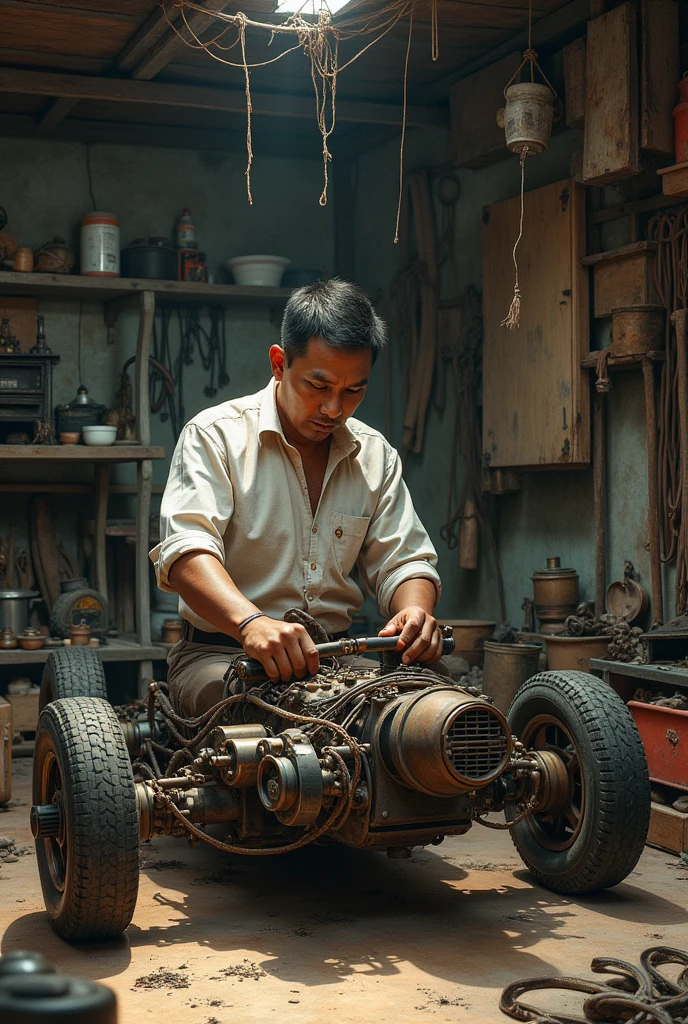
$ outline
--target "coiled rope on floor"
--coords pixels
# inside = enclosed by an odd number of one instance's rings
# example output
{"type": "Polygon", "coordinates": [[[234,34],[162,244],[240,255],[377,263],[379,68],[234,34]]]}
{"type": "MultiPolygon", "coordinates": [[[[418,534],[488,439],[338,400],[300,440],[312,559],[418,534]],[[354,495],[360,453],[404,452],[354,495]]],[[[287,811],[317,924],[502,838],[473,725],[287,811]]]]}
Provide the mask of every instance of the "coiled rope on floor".
{"type": "Polygon", "coordinates": [[[533,978],[512,983],[503,990],[499,1005],[502,1012],[513,1019],[534,1024],[590,1024],[594,1022],[644,1024],[654,1021],[658,1024],[684,1024],[688,1019],[688,952],[673,947],[657,946],[642,951],[639,965],[610,957],[596,957],[590,962],[593,973],[612,975],[608,982],[599,982],[566,976],[533,978]],[[583,1016],[560,1011],[547,1011],[522,1001],[521,997],[529,991],[559,990],[581,993],[588,996],[583,1005],[583,1016]],[[682,967],[676,982],[664,976],[658,968],[666,963],[682,967]]]}

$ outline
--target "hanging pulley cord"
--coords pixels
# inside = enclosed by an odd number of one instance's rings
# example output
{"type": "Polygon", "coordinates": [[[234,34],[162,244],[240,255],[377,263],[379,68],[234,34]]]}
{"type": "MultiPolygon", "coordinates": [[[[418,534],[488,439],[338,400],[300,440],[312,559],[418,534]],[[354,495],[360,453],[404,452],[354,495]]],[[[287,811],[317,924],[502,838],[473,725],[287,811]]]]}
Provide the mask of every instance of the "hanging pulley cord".
{"type": "Polygon", "coordinates": [[[688,204],[655,216],[648,222],[648,238],[659,243],[654,266],[655,284],[660,301],[667,309],[665,329],[665,360],[661,368],[658,409],[658,485],[660,538],[662,550],[662,560],[667,563],[676,560],[675,598],[677,615],[683,614],[688,607],[688,510],[682,509],[680,455],[681,436],[679,414],[677,336],[669,314],[688,305],[688,287],[686,275],[688,264],[688,204]]]}

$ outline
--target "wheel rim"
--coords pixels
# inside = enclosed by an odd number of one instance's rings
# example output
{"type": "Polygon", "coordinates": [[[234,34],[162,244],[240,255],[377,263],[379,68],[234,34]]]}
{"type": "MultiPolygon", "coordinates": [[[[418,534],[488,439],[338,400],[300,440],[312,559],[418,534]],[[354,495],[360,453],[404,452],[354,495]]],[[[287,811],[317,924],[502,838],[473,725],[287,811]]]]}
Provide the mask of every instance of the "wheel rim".
{"type": "Polygon", "coordinates": [[[49,749],[42,766],[40,784],[40,804],[56,804],[60,809],[61,828],[58,836],[43,840],[47,864],[53,884],[58,891],[64,892],[67,869],[68,854],[67,831],[64,822],[63,781],[59,763],[54,752],[49,749]]]}
{"type": "Polygon", "coordinates": [[[568,790],[565,802],[555,809],[533,813],[526,819],[529,829],[541,846],[553,851],[562,851],[573,845],[582,828],[585,814],[585,782],[581,766],[580,752],[570,731],[560,719],[552,715],[540,715],[529,722],[521,738],[528,750],[550,751],[560,757],[565,766],[568,778],[568,790]]]}

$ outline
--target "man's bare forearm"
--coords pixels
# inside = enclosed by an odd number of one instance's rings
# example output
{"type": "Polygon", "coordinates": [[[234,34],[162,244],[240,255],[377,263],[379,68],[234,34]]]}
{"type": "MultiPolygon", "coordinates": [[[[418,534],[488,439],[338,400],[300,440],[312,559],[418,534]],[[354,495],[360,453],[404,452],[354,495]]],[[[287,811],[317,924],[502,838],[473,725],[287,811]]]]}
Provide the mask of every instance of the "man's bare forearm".
{"type": "Polygon", "coordinates": [[[421,608],[427,613],[432,615],[437,601],[437,592],[434,584],[430,580],[423,578],[414,578],[401,583],[394,592],[390,605],[390,609],[393,616],[397,614],[404,609],[412,606],[421,608]]]}
{"type": "Polygon", "coordinates": [[[260,610],[241,593],[220,561],[213,555],[207,552],[193,551],[178,557],[169,570],[169,583],[189,607],[199,616],[220,631],[229,635],[238,641],[242,639],[238,627],[246,618],[260,610]]]}
{"type": "Polygon", "coordinates": [[[243,595],[218,559],[206,552],[189,552],[175,561],[169,572],[169,582],[189,607],[198,615],[221,632],[232,636],[250,656],[260,661],[271,679],[287,681],[317,672],[319,665],[318,653],[311,638],[302,625],[273,619],[264,614],[250,622],[241,633],[239,626],[245,620],[261,610],[243,595]]]}

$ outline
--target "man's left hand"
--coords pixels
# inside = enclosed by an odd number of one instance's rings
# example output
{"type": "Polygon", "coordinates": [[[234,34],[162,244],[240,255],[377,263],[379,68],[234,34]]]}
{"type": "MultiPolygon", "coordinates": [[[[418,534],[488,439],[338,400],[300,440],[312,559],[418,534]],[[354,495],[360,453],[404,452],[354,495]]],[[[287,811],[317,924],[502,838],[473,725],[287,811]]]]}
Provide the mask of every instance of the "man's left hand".
{"type": "Polygon", "coordinates": [[[442,655],[442,636],[435,617],[419,606],[409,606],[400,610],[379,633],[380,636],[392,636],[400,634],[397,650],[403,650],[402,663],[407,664],[415,662],[431,663],[439,660],[442,655]]]}

